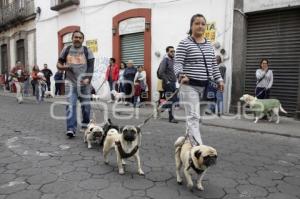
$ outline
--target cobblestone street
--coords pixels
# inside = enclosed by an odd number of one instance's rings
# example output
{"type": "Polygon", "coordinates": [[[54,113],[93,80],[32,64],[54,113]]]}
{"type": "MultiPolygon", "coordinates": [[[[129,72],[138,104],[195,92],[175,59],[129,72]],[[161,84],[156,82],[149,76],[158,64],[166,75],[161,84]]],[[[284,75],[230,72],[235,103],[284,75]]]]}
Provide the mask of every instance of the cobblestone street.
{"type": "MultiPolygon", "coordinates": [[[[218,158],[217,165],[211,168],[206,174],[203,185],[205,190],[201,192],[195,188],[192,192],[188,191],[185,181],[182,186],[177,184],[175,174],[174,147],[175,140],[185,132],[185,123],[171,124],[164,120],[153,120],[142,129],[142,146],[140,150],[141,161],[145,176],[138,176],[136,162],[131,159],[127,161],[125,176],[118,175],[115,153],[111,153],[109,166],[104,164],[101,149],[95,145],[91,150],[83,143],[82,134],[78,133],[74,139],[68,139],[64,134],[66,123],[62,120],[55,120],[50,117],[50,103],[45,103],[38,105],[33,101],[27,101],[23,104],[17,104],[14,98],[0,96],[0,199],[98,199],[135,199],[142,198],[169,199],[182,198],[191,199],[195,198],[234,199],[240,198],[247,199],[295,199],[300,198],[300,139],[280,136],[245,132],[227,128],[203,126],[202,131],[204,143],[215,147],[218,152],[218,158]]],[[[146,118],[124,120],[117,120],[110,116],[117,125],[137,124],[146,118]]],[[[66,113],[64,108],[56,109],[55,113],[62,116],[66,113]]],[[[97,115],[97,121],[101,122],[102,118],[97,115]]]]}

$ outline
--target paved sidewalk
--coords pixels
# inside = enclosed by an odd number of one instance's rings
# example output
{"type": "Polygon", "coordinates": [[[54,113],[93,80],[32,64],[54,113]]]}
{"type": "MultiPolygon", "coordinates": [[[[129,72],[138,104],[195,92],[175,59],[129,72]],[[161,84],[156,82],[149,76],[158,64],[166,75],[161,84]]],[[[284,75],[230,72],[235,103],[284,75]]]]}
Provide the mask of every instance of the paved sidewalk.
{"type": "MultiPolygon", "coordinates": [[[[240,115],[229,114],[219,117],[215,116],[205,116],[202,120],[202,124],[208,126],[213,126],[222,127],[254,133],[272,134],[290,137],[300,138],[300,121],[296,120],[292,118],[285,117],[281,117],[281,120],[279,124],[272,122],[261,120],[256,124],[253,123],[253,118],[252,120],[250,115],[247,119],[240,115]]],[[[135,109],[131,107],[127,107],[123,105],[108,104],[102,101],[99,105],[94,105],[93,108],[104,110],[104,105],[107,106],[108,111],[111,112],[114,107],[118,114],[139,114],[142,116],[146,116],[150,115],[153,111],[153,107],[149,105],[146,107],[135,109]]],[[[175,110],[174,113],[175,116],[179,121],[184,122],[185,120],[185,114],[182,108],[179,110],[175,110]]],[[[53,98],[49,98],[45,99],[45,102],[53,103],[54,102],[65,101],[65,97],[57,97],[53,98]]],[[[6,92],[1,91],[0,94],[2,96],[14,97],[16,95],[14,93],[6,92]]],[[[165,112],[161,114],[161,119],[166,119],[167,123],[168,114],[166,110],[165,112]]],[[[25,97],[24,101],[25,100],[35,101],[35,98],[31,96],[32,97],[25,97]]]]}

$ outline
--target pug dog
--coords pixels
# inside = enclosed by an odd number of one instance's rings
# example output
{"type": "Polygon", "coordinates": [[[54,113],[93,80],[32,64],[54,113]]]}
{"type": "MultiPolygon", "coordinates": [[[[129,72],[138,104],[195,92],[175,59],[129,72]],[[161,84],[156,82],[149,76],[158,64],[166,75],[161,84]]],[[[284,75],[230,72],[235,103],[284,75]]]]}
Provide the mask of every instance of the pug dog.
{"type": "Polygon", "coordinates": [[[99,126],[97,126],[95,121],[93,120],[91,120],[86,129],[84,133],[84,142],[87,143],[88,143],[88,147],[89,149],[92,148],[92,143],[98,141],[100,144],[101,142],[101,140],[104,134],[104,133],[103,129],[99,126]]]}
{"type": "Polygon", "coordinates": [[[120,175],[123,175],[125,173],[124,170],[123,165],[125,165],[124,159],[126,159],[133,156],[135,159],[137,163],[138,168],[138,172],[140,175],[144,175],[144,171],[143,173],[141,166],[139,153],[139,149],[141,142],[141,132],[140,128],[135,126],[129,125],[126,126],[122,128],[121,128],[119,133],[116,129],[110,129],[107,134],[106,138],[104,142],[103,151],[104,160],[107,165],[108,163],[108,158],[107,156],[109,152],[112,148],[114,148],[116,153],[119,172],[120,175]]]}
{"type": "Polygon", "coordinates": [[[215,164],[217,159],[217,150],[212,147],[204,145],[192,146],[188,139],[182,136],[177,139],[175,143],[175,154],[176,172],[177,180],[178,184],[182,184],[182,179],[180,175],[180,170],[183,165],[184,170],[183,170],[185,178],[186,178],[187,184],[188,189],[192,191],[193,187],[193,183],[191,173],[193,171],[198,174],[197,185],[197,189],[203,191],[204,189],[202,184],[202,180],[204,175],[208,168],[215,164]]]}

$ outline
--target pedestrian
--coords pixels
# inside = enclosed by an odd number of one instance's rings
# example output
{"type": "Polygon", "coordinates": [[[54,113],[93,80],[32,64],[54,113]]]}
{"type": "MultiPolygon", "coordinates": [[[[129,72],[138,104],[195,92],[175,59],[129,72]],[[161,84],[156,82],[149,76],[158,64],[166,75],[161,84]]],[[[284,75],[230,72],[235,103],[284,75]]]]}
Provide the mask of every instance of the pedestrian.
{"type": "Polygon", "coordinates": [[[121,62],[120,67],[119,73],[118,86],[118,92],[120,92],[125,93],[124,82],[124,73],[127,66],[125,62],[121,62]]]}
{"type": "Polygon", "coordinates": [[[268,99],[270,96],[270,91],[273,84],[273,74],[272,70],[270,70],[268,65],[269,63],[268,59],[263,58],[260,62],[260,68],[256,70],[256,78],[257,80],[256,85],[255,94],[258,99],[268,99]]]}
{"type": "Polygon", "coordinates": [[[110,103],[114,102],[114,95],[112,93],[113,90],[117,90],[115,89],[116,85],[117,80],[118,82],[119,74],[119,66],[114,62],[116,62],[115,58],[110,58],[110,63],[108,67],[107,66],[106,75],[106,79],[109,83],[109,85],[111,93],[111,100],[107,101],[110,103]]]}
{"type": "Polygon", "coordinates": [[[84,34],[80,31],[74,31],[72,34],[72,45],[64,48],[61,53],[58,60],[57,67],[58,70],[62,70],[66,72],[66,80],[68,81],[69,91],[67,99],[68,103],[66,110],[67,120],[66,118],[67,128],[66,135],[71,138],[75,136],[76,131],[77,127],[77,100],[79,100],[81,104],[82,118],[81,127],[81,131],[84,132],[87,126],[90,121],[90,111],[91,107],[90,102],[91,97],[90,94],[90,89],[91,79],[93,74],[94,68],[94,58],[93,54],[87,47],[82,45],[84,38],[84,34]]]}
{"type": "Polygon", "coordinates": [[[48,66],[45,62],[44,67],[45,68],[41,71],[44,75],[46,79],[47,86],[47,90],[50,91],[51,89],[51,83],[50,78],[53,74],[51,70],[47,68],[49,67],[48,66]]]}
{"type": "Polygon", "coordinates": [[[144,66],[138,66],[137,69],[137,73],[135,74],[134,81],[134,87],[135,89],[134,94],[135,92],[134,99],[134,107],[139,107],[143,104],[140,103],[144,102],[145,97],[148,90],[148,87],[146,81],[147,78],[146,73],[144,70],[144,66]]]}
{"type": "Polygon", "coordinates": [[[62,95],[62,91],[61,90],[63,82],[63,80],[64,72],[61,70],[57,70],[57,71],[54,76],[55,84],[55,96],[58,95],[62,95]]]}
{"type": "Polygon", "coordinates": [[[12,78],[12,84],[14,84],[16,88],[16,97],[19,104],[23,102],[23,95],[24,83],[29,77],[29,75],[27,71],[25,71],[25,69],[21,61],[17,61],[16,64],[16,66],[12,68],[10,74],[12,78]]]}
{"type": "Polygon", "coordinates": [[[40,71],[38,66],[36,65],[35,65],[32,70],[31,77],[34,84],[35,90],[34,88],[35,92],[34,96],[36,96],[36,101],[39,105],[44,99],[44,95],[47,85],[47,81],[43,73],[40,71]]]}
{"type": "MultiPolygon", "coordinates": [[[[168,98],[176,91],[176,77],[174,71],[174,55],[175,51],[173,46],[168,46],[166,49],[166,55],[161,62],[159,68],[158,73],[162,80],[162,85],[165,92],[165,97],[168,98]]],[[[163,107],[163,108],[167,108],[169,111],[169,122],[172,123],[178,123],[178,121],[174,119],[173,112],[173,106],[176,102],[177,101],[177,97],[175,94],[163,107]]]]}
{"type": "Polygon", "coordinates": [[[133,64],[134,64],[132,60],[129,60],[127,66],[127,67],[124,72],[123,77],[124,75],[125,87],[126,101],[126,105],[130,105],[129,104],[134,102],[133,95],[134,94],[133,91],[134,81],[135,75],[137,71],[133,64]]]}
{"type": "MultiPolygon", "coordinates": [[[[216,101],[217,113],[219,117],[224,113],[224,104],[223,100],[224,102],[223,92],[219,90],[217,90],[216,97],[216,101]]],[[[224,80],[224,84],[226,81],[226,66],[224,64],[222,59],[220,55],[218,55],[216,56],[216,60],[222,79],[224,80]]]]}
{"type": "Polygon", "coordinates": [[[214,80],[218,82],[219,88],[222,92],[224,88],[224,83],[219,70],[217,66],[213,48],[210,41],[205,38],[204,36],[206,25],[206,20],[204,16],[200,14],[195,14],[190,21],[190,25],[189,36],[180,42],[176,50],[174,69],[175,75],[178,76],[179,80],[182,85],[180,90],[181,94],[181,98],[184,105],[186,117],[186,130],[188,138],[193,146],[202,144],[202,140],[199,126],[200,118],[200,101],[203,96],[205,87],[207,86],[209,80],[214,80]]]}

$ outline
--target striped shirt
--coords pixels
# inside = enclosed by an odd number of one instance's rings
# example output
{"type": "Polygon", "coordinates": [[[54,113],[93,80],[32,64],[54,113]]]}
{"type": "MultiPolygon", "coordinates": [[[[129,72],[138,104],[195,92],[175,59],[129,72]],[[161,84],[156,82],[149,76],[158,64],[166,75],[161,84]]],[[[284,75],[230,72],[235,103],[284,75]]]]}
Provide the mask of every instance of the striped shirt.
{"type": "Polygon", "coordinates": [[[216,62],[214,51],[213,47],[209,41],[205,39],[205,43],[195,43],[192,37],[190,36],[180,42],[176,50],[174,69],[175,75],[177,76],[182,73],[187,75],[186,76],[190,79],[199,81],[203,81],[208,80],[205,64],[206,63],[208,70],[209,75],[209,79],[213,79],[218,82],[223,80],[216,62]]]}
{"type": "Polygon", "coordinates": [[[260,69],[257,69],[256,73],[256,77],[257,81],[263,77],[264,75],[264,77],[257,85],[257,87],[265,88],[270,89],[272,87],[273,81],[273,74],[272,70],[268,70],[267,74],[264,70],[260,69]]]}

